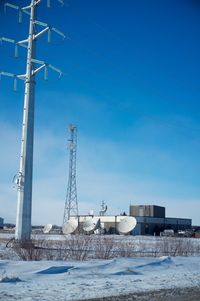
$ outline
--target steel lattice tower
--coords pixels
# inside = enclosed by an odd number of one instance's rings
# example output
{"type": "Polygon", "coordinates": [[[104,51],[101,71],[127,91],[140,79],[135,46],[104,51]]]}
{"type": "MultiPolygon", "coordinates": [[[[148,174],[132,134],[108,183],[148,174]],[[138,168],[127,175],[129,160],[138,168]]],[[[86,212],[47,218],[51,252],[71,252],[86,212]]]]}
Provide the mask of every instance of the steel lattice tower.
{"type": "MultiPolygon", "coordinates": [[[[20,158],[20,164],[19,173],[15,176],[18,192],[17,212],[16,221],[15,239],[21,241],[30,240],[31,236],[31,222],[32,200],[32,181],[33,159],[34,128],[34,114],[35,92],[35,79],[36,75],[40,70],[44,70],[45,74],[45,80],[47,77],[47,68],[53,69],[61,74],[61,71],[49,64],[43,61],[37,60],[35,56],[36,42],[43,34],[48,33],[48,40],[50,43],[51,32],[53,31],[64,37],[62,33],[55,28],[45,23],[36,20],[36,12],[38,7],[42,0],[31,0],[29,5],[25,7],[21,7],[8,3],[5,4],[5,8],[8,7],[17,10],[19,13],[19,23],[21,23],[23,14],[28,15],[29,17],[29,33],[27,38],[21,41],[17,41],[2,37],[0,40],[15,44],[15,56],[18,57],[18,50],[19,46],[23,47],[27,49],[27,55],[26,74],[18,75],[6,72],[0,72],[0,74],[14,78],[14,89],[16,89],[16,84],[18,79],[24,80],[25,85],[24,102],[22,129],[21,149],[20,158]],[[36,27],[42,27],[42,30],[37,31],[36,27]]],[[[50,0],[47,0],[47,6],[50,7],[50,0]]],[[[59,2],[63,4],[63,0],[56,0],[59,2]]]]}
{"type": "Polygon", "coordinates": [[[69,220],[71,215],[78,216],[78,203],[77,199],[76,178],[76,159],[77,139],[77,129],[76,125],[70,124],[69,127],[70,136],[69,143],[69,174],[67,192],[64,211],[63,225],[65,224],[67,220],[69,220]]]}

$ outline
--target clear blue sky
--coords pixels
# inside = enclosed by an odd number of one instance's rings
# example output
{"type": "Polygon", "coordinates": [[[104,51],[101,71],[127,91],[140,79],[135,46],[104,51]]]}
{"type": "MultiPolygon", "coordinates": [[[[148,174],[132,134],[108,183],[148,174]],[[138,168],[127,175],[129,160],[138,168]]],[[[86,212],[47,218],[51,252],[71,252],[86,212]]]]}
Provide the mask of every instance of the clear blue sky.
{"type": "MultiPolygon", "coordinates": [[[[51,222],[61,224],[68,178],[67,125],[74,122],[78,127],[77,184],[80,213],[87,213],[90,208],[97,211],[102,200],[106,200],[110,214],[128,211],[129,204],[154,204],[166,206],[168,216],[188,217],[193,219],[194,224],[200,224],[200,158],[200,107],[199,103],[200,93],[200,4],[196,1],[151,1],[77,0],[67,2],[62,8],[53,1],[52,8],[48,10],[45,5],[46,1],[38,8],[38,20],[52,24],[64,32],[68,38],[63,41],[55,35],[52,36],[52,43],[48,45],[44,36],[37,44],[37,58],[51,63],[61,69],[65,75],[59,80],[56,73],[50,72],[48,81],[43,81],[42,73],[37,77],[36,94],[33,211],[33,223],[51,222]]],[[[0,214],[8,221],[14,221],[16,208],[16,191],[12,190],[12,177],[18,171],[23,103],[23,83],[19,81],[17,93],[12,91],[12,79],[2,78],[0,85],[0,136],[1,140],[0,159],[0,214]]],[[[9,8],[5,16],[1,2],[0,11],[0,35],[16,39],[25,39],[28,28],[28,18],[24,15],[24,23],[18,26],[16,13],[9,8]]],[[[25,73],[26,51],[20,48],[18,60],[13,58],[14,48],[4,42],[0,48],[0,70],[17,73],[25,73]]],[[[15,4],[28,3],[27,1],[11,1],[15,4]]]]}

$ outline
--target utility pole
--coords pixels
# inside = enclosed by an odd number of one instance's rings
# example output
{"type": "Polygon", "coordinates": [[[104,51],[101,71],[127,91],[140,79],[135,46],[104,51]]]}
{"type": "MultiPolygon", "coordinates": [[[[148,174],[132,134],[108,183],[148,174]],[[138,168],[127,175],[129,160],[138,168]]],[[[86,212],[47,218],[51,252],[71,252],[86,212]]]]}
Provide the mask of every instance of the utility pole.
{"type": "Polygon", "coordinates": [[[76,159],[77,139],[77,129],[76,125],[70,124],[69,127],[70,136],[69,143],[69,174],[67,192],[64,211],[63,225],[69,220],[71,215],[74,215],[78,217],[78,203],[77,199],[76,178],[76,159]]]}
{"type": "MultiPolygon", "coordinates": [[[[47,69],[48,67],[56,71],[61,75],[61,71],[53,66],[43,61],[40,61],[35,58],[36,44],[37,39],[45,33],[48,32],[48,41],[50,41],[50,37],[52,30],[63,37],[65,36],[55,28],[36,20],[36,12],[38,7],[42,0],[31,0],[31,2],[28,6],[21,8],[12,4],[8,3],[5,4],[5,8],[8,7],[18,10],[19,14],[19,22],[21,22],[23,13],[30,17],[29,28],[29,34],[27,39],[21,41],[17,41],[5,38],[1,38],[1,40],[15,44],[15,56],[18,56],[18,47],[21,46],[27,48],[27,57],[26,72],[23,76],[5,72],[0,72],[1,75],[9,76],[14,78],[14,89],[16,89],[17,78],[25,81],[24,103],[21,146],[19,173],[15,177],[18,192],[17,209],[16,222],[15,239],[19,241],[29,241],[31,238],[31,223],[32,201],[32,184],[33,162],[34,127],[34,114],[35,92],[35,79],[36,73],[43,69],[45,73],[45,79],[47,79],[47,69]],[[36,26],[41,26],[44,28],[40,31],[36,32],[36,26]]],[[[50,7],[50,1],[47,0],[47,6],[50,7]]],[[[58,0],[61,4],[62,0],[58,0]]]]}

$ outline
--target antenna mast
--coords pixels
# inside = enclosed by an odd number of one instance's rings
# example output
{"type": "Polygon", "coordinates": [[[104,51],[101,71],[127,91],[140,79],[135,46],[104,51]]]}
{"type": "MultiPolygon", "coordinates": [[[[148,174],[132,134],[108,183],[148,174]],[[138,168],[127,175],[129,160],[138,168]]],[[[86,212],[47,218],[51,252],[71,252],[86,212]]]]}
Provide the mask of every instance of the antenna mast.
{"type": "Polygon", "coordinates": [[[76,158],[77,138],[77,129],[76,125],[70,124],[69,127],[70,136],[69,143],[69,175],[67,191],[64,212],[63,225],[69,220],[71,215],[79,216],[78,215],[78,204],[77,199],[76,178],[76,158]]]}
{"type": "MultiPolygon", "coordinates": [[[[5,4],[5,9],[8,7],[17,10],[19,13],[19,23],[21,23],[23,13],[30,16],[29,29],[29,34],[27,39],[21,41],[17,41],[6,38],[0,38],[1,41],[9,42],[15,44],[15,56],[18,57],[18,47],[21,46],[27,48],[27,58],[26,73],[22,75],[18,75],[1,71],[0,74],[14,78],[14,90],[16,90],[17,79],[21,79],[25,82],[24,105],[23,115],[22,132],[21,146],[20,165],[19,172],[15,178],[17,184],[18,196],[17,211],[16,222],[15,239],[21,241],[30,240],[31,236],[31,223],[32,201],[32,181],[33,159],[34,126],[34,113],[35,91],[35,77],[36,73],[43,69],[45,73],[45,79],[47,79],[47,69],[48,67],[56,71],[61,75],[61,71],[48,63],[35,59],[36,41],[37,39],[47,32],[48,34],[48,41],[50,41],[51,32],[53,31],[60,35],[64,38],[64,35],[56,29],[36,20],[36,13],[38,5],[40,4],[42,0],[31,0],[31,2],[28,6],[21,8],[12,4],[8,3],[5,4]],[[44,29],[36,33],[36,26],[40,26],[44,29]]],[[[47,6],[50,7],[50,0],[47,0],[47,6]]],[[[63,4],[63,0],[57,0],[60,2],[63,4]]]]}

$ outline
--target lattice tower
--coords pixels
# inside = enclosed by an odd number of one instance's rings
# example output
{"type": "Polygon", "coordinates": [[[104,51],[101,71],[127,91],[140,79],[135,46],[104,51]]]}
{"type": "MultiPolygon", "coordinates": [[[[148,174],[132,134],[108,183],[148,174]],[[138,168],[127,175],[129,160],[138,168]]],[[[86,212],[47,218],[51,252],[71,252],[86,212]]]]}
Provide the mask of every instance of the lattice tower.
{"type": "Polygon", "coordinates": [[[76,125],[70,124],[69,127],[70,136],[69,143],[69,174],[67,191],[65,205],[64,211],[63,226],[66,222],[66,221],[70,219],[70,216],[78,216],[78,203],[77,198],[76,177],[76,161],[77,141],[77,129],[76,125]]]}

